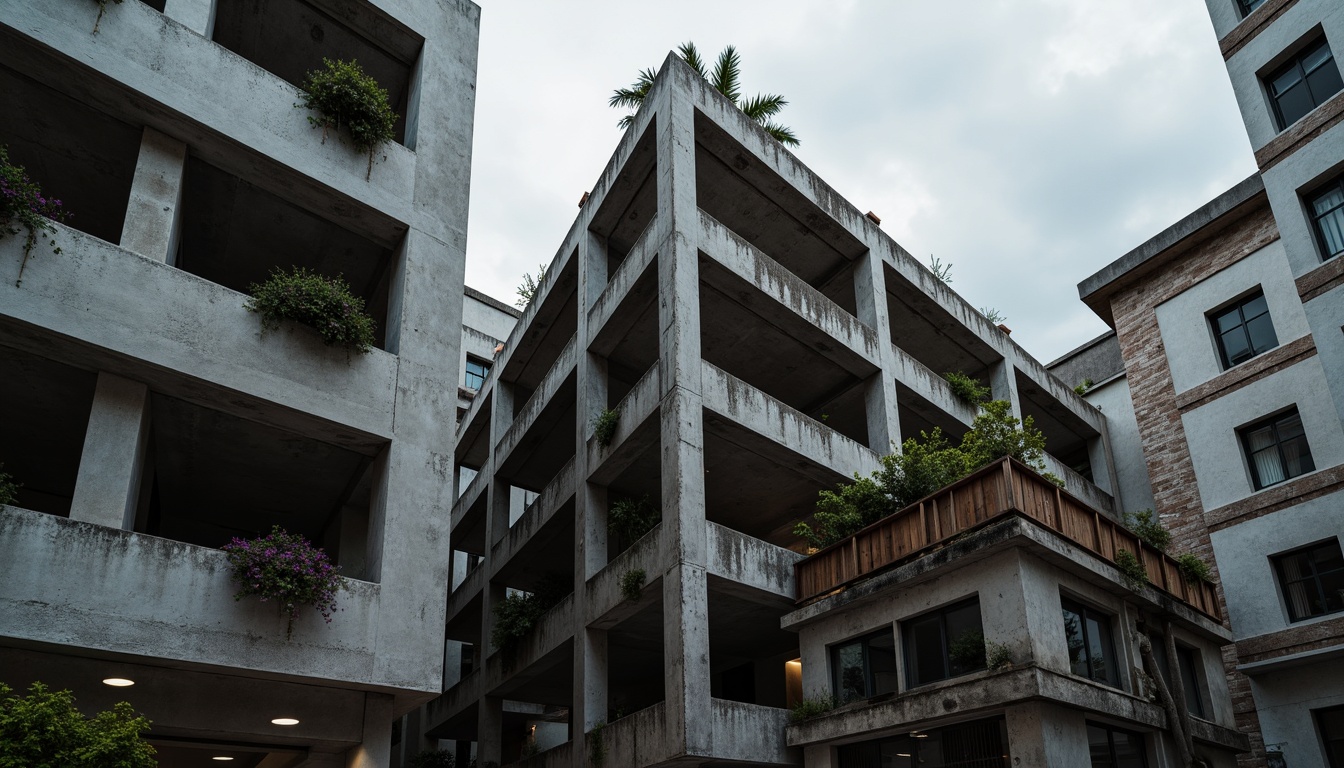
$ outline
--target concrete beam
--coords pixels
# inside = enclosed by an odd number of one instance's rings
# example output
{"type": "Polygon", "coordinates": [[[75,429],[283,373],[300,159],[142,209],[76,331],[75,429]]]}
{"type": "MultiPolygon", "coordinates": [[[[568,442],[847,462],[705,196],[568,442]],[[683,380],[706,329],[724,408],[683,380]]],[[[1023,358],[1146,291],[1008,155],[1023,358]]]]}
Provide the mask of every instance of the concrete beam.
{"type": "Polygon", "coordinates": [[[509,463],[512,453],[536,423],[540,415],[552,402],[558,389],[574,373],[577,362],[577,335],[571,337],[533,394],[516,414],[512,423],[497,441],[493,453],[495,467],[502,467],[509,463]]]}
{"type": "MultiPolygon", "coordinates": [[[[610,445],[604,448],[588,435],[586,442],[587,450],[586,464],[589,470],[589,481],[605,484],[609,483],[634,461],[646,446],[644,437],[653,431],[643,428],[645,423],[659,411],[661,394],[661,378],[659,366],[651,367],[617,405],[618,425],[610,445]]],[[[592,428],[585,425],[585,430],[592,428]]]]}
{"type": "Polygon", "coordinates": [[[790,748],[785,739],[785,732],[790,720],[790,710],[719,699],[712,699],[713,747],[711,753],[716,760],[736,760],[761,765],[802,765],[801,750],[790,748]]]}
{"type": "Polygon", "coordinates": [[[492,579],[508,566],[530,539],[551,521],[562,506],[574,498],[576,492],[575,459],[571,458],[542,491],[525,513],[508,530],[502,539],[492,546],[489,566],[492,579]]]}
{"type": "Polygon", "coordinates": [[[584,620],[587,628],[609,630],[636,613],[644,601],[632,602],[626,599],[620,590],[620,579],[630,570],[643,570],[649,578],[645,588],[645,595],[651,597],[651,587],[655,587],[662,574],[674,564],[668,550],[671,544],[665,541],[664,527],[660,524],[613,559],[589,581],[584,604],[584,620]]]}
{"type": "Polygon", "coordinates": [[[88,424],[69,519],[125,530],[133,529],[147,444],[149,421],[149,390],[144,384],[104,372],[99,374],[88,424]]]}
{"type": "Polygon", "coordinates": [[[804,559],[805,555],[775,546],[712,522],[707,522],[708,530],[707,550],[709,557],[707,566],[708,574],[792,601],[795,597],[794,564],[804,559]]]}
{"type": "Polygon", "coordinates": [[[617,310],[628,297],[635,284],[640,281],[659,254],[650,239],[658,229],[655,222],[645,229],[600,294],[587,311],[587,347],[594,353],[608,355],[623,329],[613,329],[608,333],[608,323],[617,310]],[[603,343],[607,336],[614,337],[607,343],[603,343]]]}
{"type": "Polygon", "coordinates": [[[942,375],[935,373],[905,351],[892,345],[895,380],[912,390],[938,409],[969,427],[976,416],[976,409],[958,398],[942,375]]]}

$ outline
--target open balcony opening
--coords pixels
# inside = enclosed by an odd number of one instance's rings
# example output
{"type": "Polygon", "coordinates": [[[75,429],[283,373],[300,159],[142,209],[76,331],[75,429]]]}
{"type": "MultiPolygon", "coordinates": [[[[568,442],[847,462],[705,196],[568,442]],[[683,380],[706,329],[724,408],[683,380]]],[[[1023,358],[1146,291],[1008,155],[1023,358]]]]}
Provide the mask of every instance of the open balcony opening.
{"type": "Polygon", "coordinates": [[[1031,416],[1035,427],[1046,437],[1046,451],[1065,467],[1079,475],[1090,483],[1096,483],[1095,477],[1104,473],[1104,467],[1097,467],[1095,474],[1091,464],[1089,446],[1091,441],[1100,437],[1099,433],[1035,382],[1018,372],[1016,379],[1023,416],[1031,416]]]}
{"type": "Polygon", "coordinates": [[[607,720],[609,724],[661,702],[665,699],[664,603],[662,597],[661,580],[645,587],[646,602],[642,602],[638,610],[607,631],[607,720]]]}
{"type": "MultiPolygon", "coordinates": [[[[934,299],[889,266],[884,266],[884,274],[891,335],[893,345],[907,353],[936,376],[940,377],[949,372],[960,372],[984,382],[989,382],[992,366],[1001,361],[1002,356],[968,327],[963,320],[956,317],[934,299]]],[[[979,316],[968,308],[967,312],[979,316]]]]}
{"type": "Polygon", "coordinates": [[[780,629],[780,618],[793,608],[792,603],[782,598],[760,594],[745,585],[710,576],[708,594],[711,679],[711,694],[714,698],[785,709],[788,699],[786,662],[799,657],[797,634],[780,629]]]}
{"type": "Polygon", "coordinates": [[[658,204],[656,143],[657,117],[650,120],[631,153],[621,167],[620,172],[611,182],[601,203],[590,224],[590,231],[605,239],[608,281],[614,275],[656,216],[658,204]]]}

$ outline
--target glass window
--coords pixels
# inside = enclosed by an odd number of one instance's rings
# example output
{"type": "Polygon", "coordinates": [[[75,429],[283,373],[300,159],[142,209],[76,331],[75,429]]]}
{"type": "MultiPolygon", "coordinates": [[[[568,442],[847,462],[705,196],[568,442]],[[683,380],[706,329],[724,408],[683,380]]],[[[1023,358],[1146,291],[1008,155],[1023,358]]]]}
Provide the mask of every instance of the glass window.
{"type": "Polygon", "coordinates": [[[1325,260],[1344,253],[1344,175],[1327,184],[1325,188],[1316,192],[1308,201],[1309,208],[1322,257],[1325,260]]]}
{"type": "Polygon", "coordinates": [[[831,648],[833,683],[836,698],[840,704],[896,691],[896,673],[894,637],[888,628],[869,635],[831,648]]]}
{"type": "Polygon", "coordinates": [[[916,731],[884,739],[840,746],[837,751],[839,768],[1008,768],[1006,724],[1002,717],[969,722],[932,730],[916,731]]]}
{"type": "Polygon", "coordinates": [[[1209,317],[1217,343],[1223,368],[1230,368],[1278,346],[1278,342],[1264,296],[1262,291],[1257,291],[1227,307],[1211,313],[1209,317]]]}
{"type": "Polygon", "coordinates": [[[1092,768],[1146,768],[1147,765],[1142,735],[1089,722],[1087,727],[1092,768]]]}
{"type": "MultiPolygon", "coordinates": [[[[1177,643],[1176,648],[1180,675],[1188,712],[1197,717],[1204,718],[1204,692],[1198,672],[1201,666],[1199,653],[1196,649],[1177,643]]],[[[1155,660],[1159,666],[1159,672],[1169,684],[1169,666],[1164,637],[1159,634],[1152,634],[1150,638],[1155,660]]]]}
{"type": "Polygon", "coordinates": [[[1291,60],[1267,78],[1267,84],[1280,130],[1285,129],[1328,99],[1344,87],[1339,71],[1326,40],[1322,39],[1291,60]]]}
{"type": "Polygon", "coordinates": [[[1119,686],[1118,671],[1111,633],[1110,618],[1106,615],[1063,597],[1062,602],[1063,624],[1068,645],[1071,671],[1075,674],[1115,687],[1119,686]]]}
{"type": "Polygon", "coordinates": [[[1262,489],[1315,470],[1314,464],[1298,410],[1293,410],[1243,428],[1241,434],[1255,489],[1262,489]]]}
{"type": "Polygon", "coordinates": [[[1243,19],[1263,4],[1266,0],[1236,0],[1242,17],[1243,19]]]}
{"type": "Polygon", "coordinates": [[[1313,713],[1321,738],[1329,768],[1344,768],[1344,706],[1313,711],[1313,713]]]}
{"type": "Polygon", "coordinates": [[[973,598],[902,623],[902,633],[907,674],[907,687],[914,687],[983,669],[986,665],[985,648],[978,599],[973,598]]]}
{"type": "Polygon", "coordinates": [[[1332,539],[1272,558],[1276,567],[1291,621],[1297,621],[1336,612],[1344,611],[1344,559],[1338,539],[1332,539]]]}
{"type": "Polygon", "coordinates": [[[464,385],[471,389],[477,390],[481,389],[488,374],[490,369],[490,365],[482,360],[468,356],[466,360],[465,377],[464,385]]]}

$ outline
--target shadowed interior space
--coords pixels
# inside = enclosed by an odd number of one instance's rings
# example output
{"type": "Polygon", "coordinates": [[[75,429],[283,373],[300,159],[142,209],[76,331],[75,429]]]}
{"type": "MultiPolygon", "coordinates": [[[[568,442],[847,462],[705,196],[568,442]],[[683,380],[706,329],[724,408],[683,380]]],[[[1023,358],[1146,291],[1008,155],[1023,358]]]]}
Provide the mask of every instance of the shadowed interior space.
{"type": "Polygon", "coordinates": [[[499,373],[497,384],[506,384],[512,394],[515,410],[521,409],[563,353],[568,342],[576,333],[578,325],[578,297],[577,293],[578,273],[576,254],[572,254],[557,274],[548,274],[545,285],[538,287],[541,304],[535,308],[534,318],[521,333],[514,333],[506,343],[513,345],[503,369],[499,373]]]}
{"type": "Polygon", "coordinates": [[[657,299],[658,259],[653,258],[589,346],[589,353],[605,360],[607,371],[607,406],[614,408],[649,371],[659,359],[659,311],[657,299]]]}
{"type": "MultiPolygon", "coordinates": [[[[931,434],[935,428],[940,429],[944,437],[950,442],[958,444],[970,427],[924,398],[919,393],[903,384],[898,379],[896,383],[899,423],[902,442],[913,438],[922,442],[921,433],[931,434]]],[[[895,451],[894,447],[887,452],[895,451]]]]}
{"type": "Polygon", "coordinates": [[[607,256],[607,277],[611,278],[655,217],[657,208],[657,167],[656,148],[657,120],[656,116],[651,119],[617,175],[608,188],[599,208],[593,218],[588,230],[605,240],[607,256]]]}
{"type": "Polygon", "coordinates": [[[991,367],[1002,360],[1002,356],[929,296],[888,265],[884,265],[884,272],[892,342],[938,376],[951,372],[960,372],[988,383],[991,367]]]}
{"type": "Polygon", "coordinates": [[[785,599],[761,593],[743,585],[711,575],[708,582],[709,630],[711,674],[711,695],[716,698],[781,708],[787,705],[786,662],[799,657],[797,634],[780,629],[780,618],[794,608],[793,604],[785,599]]]}
{"type": "Polygon", "coordinates": [[[1089,456],[1088,445],[1090,440],[1101,437],[1098,432],[1039,386],[1036,382],[1018,372],[1016,378],[1023,415],[1033,417],[1035,427],[1046,437],[1046,451],[1089,481],[1095,482],[1089,456]]]}
{"type": "MultiPolygon", "coordinates": [[[[572,370],[556,389],[554,397],[549,399],[517,441],[507,457],[503,457],[496,474],[496,480],[505,480],[517,487],[536,493],[541,492],[576,453],[576,373],[572,370]]],[[[520,414],[526,407],[526,403],[516,403],[520,414]]],[[[515,419],[514,428],[523,422],[515,419]]]]}
{"type": "Polygon", "coordinates": [[[607,632],[607,659],[608,723],[663,701],[665,697],[664,658],[664,630],[662,584],[660,580],[645,586],[639,609],[607,632]]]}

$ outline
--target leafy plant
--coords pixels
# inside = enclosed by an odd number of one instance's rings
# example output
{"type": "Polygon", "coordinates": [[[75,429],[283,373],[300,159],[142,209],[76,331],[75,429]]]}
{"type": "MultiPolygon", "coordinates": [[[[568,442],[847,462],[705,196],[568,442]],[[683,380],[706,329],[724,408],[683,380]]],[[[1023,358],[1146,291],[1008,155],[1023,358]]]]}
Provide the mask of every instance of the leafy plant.
{"type": "Polygon", "coordinates": [[[621,498],[612,503],[608,513],[608,529],[622,538],[625,542],[632,544],[653,529],[661,519],[660,511],[650,503],[648,495],[639,499],[621,498]]]}
{"type": "Polygon", "coordinates": [[[535,277],[530,273],[523,273],[522,283],[515,291],[519,297],[515,302],[516,306],[521,309],[525,308],[544,284],[546,275],[546,264],[540,264],[535,277]]]}
{"type": "Polygon", "coordinates": [[[1172,535],[1162,524],[1151,508],[1125,513],[1124,524],[1139,537],[1143,543],[1161,552],[1166,552],[1172,540],[1172,535]]]}
{"type": "MultiPolygon", "coordinates": [[[[776,140],[787,146],[795,146],[800,143],[792,130],[772,120],[788,103],[781,95],[761,94],[745,99],[741,97],[739,86],[741,59],[734,46],[729,45],[720,53],[712,73],[708,70],[693,42],[685,42],[678,47],[678,55],[703,79],[712,87],[727,98],[747,116],[758,124],[776,140]]],[[[632,124],[638,109],[645,99],[658,74],[657,69],[649,68],[640,72],[636,80],[630,87],[617,89],[609,99],[610,107],[637,110],[622,118],[618,124],[623,129],[632,124]]]]}
{"type": "Polygon", "coordinates": [[[620,580],[620,588],[622,595],[627,601],[634,602],[640,598],[646,579],[646,572],[642,569],[632,569],[623,574],[620,580]]]}
{"type": "Polygon", "coordinates": [[[264,330],[278,328],[282,319],[293,320],[316,329],[328,346],[340,344],[359,353],[368,353],[374,345],[376,321],[364,311],[364,301],[353,294],[341,277],[327,278],[296,266],[290,274],[277,269],[266,282],[248,287],[252,296],[245,305],[247,309],[261,315],[264,330]]]}
{"type": "Polygon", "coordinates": [[[24,256],[15,286],[21,285],[22,274],[31,251],[39,237],[49,242],[55,255],[62,251],[55,243],[56,228],[53,222],[64,222],[70,215],[64,211],[62,200],[45,197],[39,186],[28,177],[24,168],[11,162],[5,145],[0,145],[0,237],[19,234],[22,227],[27,233],[24,248],[24,256]]]}
{"type": "Polygon", "coordinates": [[[1175,558],[1180,572],[1185,579],[1191,583],[1206,582],[1212,582],[1212,569],[1206,561],[1193,553],[1182,553],[1175,558]]]}
{"type": "Polygon", "coordinates": [[[605,448],[611,444],[619,424],[619,414],[615,409],[606,408],[599,412],[593,419],[594,436],[599,446],[605,448]]]}
{"type": "Polygon", "coordinates": [[[1084,380],[1074,387],[1074,391],[1077,395],[1082,396],[1094,386],[1094,382],[1089,378],[1085,378],[1084,380]]]}
{"type": "Polygon", "coordinates": [[[304,92],[300,104],[294,105],[319,113],[308,117],[310,124],[323,129],[323,143],[330,129],[346,128],[357,151],[368,154],[368,168],[366,179],[370,176],[375,150],[395,137],[394,129],[398,116],[390,105],[388,92],[380,86],[374,78],[364,73],[357,61],[333,61],[323,57],[323,67],[308,72],[302,86],[304,92]]]}
{"type": "Polygon", "coordinates": [[[961,633],[950,641],[948,645],[949,660],[964,670],[971,670],[983,668],[986,664],[987,659],[985,638],[980,631],[970,630],[961,633]]]}
{"type": "Polygon", "coordinates": [[[150,729],[150,721],[137,713],[129,703],[122,701],[88,719],[74,706],[74,697],[69,690],[51,691],[41,682],[33,682],[25,695],[11,695],[12,689],[0,682],[0,766],[48,768],[153,768],[157,765],[154,748],[143,740],[140,734],[150,729]]]}
{"type": "Polygon", "coordinates": [[[455,768],[455,759],[454,754],[446,750],[424,750],[412,756],[408,762],[409,768],[455,768]]]}
{"type": "Polygon", "coordinates": [[[836,708],[837,704],[835,697],[830,695],[825,695],[813,698],[804,698],[790,710],[790,721],[795,723],[824,714],[836,708]]]}
{"type": "Polygon", "coordinates": [[[1005,644],[989,641],[985,643],[986,656],[985,659],[987,667],[992,670],[999,670],[1011,666],[1013,662],[1010,648],[1005,644]]]}
{"type": "Polygon", "coordinates": [[[984,404],[973,422],[972,429],[964,436],[961,447],[967,462],[967,473],[1008,455],[1039,472],[1044,472],[1045,436],[1034,427],[1034,420],[1030,415],[1021,420],[1012,416],[1010,402],[1003,400],[995,400],[984,404]]]}
{"type": "Polygon", "coordinates": [[[1038,472],[1043,478],[1060,488],[1066,488],[1066,482],[1058,476],[1047,471],[1038,472]]]}
{"type": "Polygon", "coordinates": [[[978,310],[991,324],[998,325],[1006,322],[1007,318],[1004,314],[995,308],[989,307],[983,307],[978,310]]]}
{"type": "Polygon", "coordinates": [[[1123,549],[1117,549],[1114,561],[1127,587],[1136,592],[1140,592],[1147,583],[1147,574],[1145,568],[1133,552],[1123,549]]]}
{"type": "MultiPolygon", "coordinates": [[[[93,28],[93,34],[97,34],[99,30],[99,26],[106,9],[107,4],[109,0],[96,0],[99,5],[99,12],[93,28]]],[[[125,0],[110,0],[116,4],[120,4],[125,0]]]]}
{"type": "Polygon", "coordinates": [[[303,535],[289,533],[277,524],[268,535],[249,540],[234,538],[224,547],[233,580],[240,590],[234,594],[235,600],[257,595],[263,602],[276,601],[287,618],[286,640],[291,636],[293,622],[298,618],[300,606],[308,605],[319,611],[328,624],[337,608],[335,595],[346,586],[339,576],[339,567],[332,564],[324,550],[313,546],[303,535]]]}
{"type": "Polygon", "coordinates": [[[951,388],[956,397],[966,403],[975,407],[991,398],[991,389],[980,384],[979,380],[975,378],[960,372],[946,372],[943,376],[951,388]]]}
{"type": "MultiPolygon", "coordinates": [[[[14,482],[11,474],[0,471],[0,506],[11,505],[15,503],[19,489],[22,485],[14,482]]],[[[1,470],[4,464],[0,464],[1,470]]]]}
{"type": "Polygon", "coordinates": [[[874,479],[862,477],[855,473],[853,483],[839,485],[836,490],[825,489],[820,492],[812,522],[798,522],[793,529],[794,534],[805,539],[812,548],[821,549],[844,538],[889,514],[891,504],[883,489],[874,479]]]}
{"type": "Polygon", "coordinates": [[[589,733],[589,756],[590,764],[595,768],[601,768],[606,759],[606,749],[603,737],[603,731],[606,725],[604,721],[598,721],[593,727],[589,733]]]}
{"type": "Polygon", "coordinates": [[[559,578],[549,581],[535,593],[517,592],[510,594],[495,607],[491,640],[495,647],[510,654],[516,647],[518,642],[529,634],[539,619],[569,592],[561,585],[559,578]]]}
{"type": "Polygon", "coordinates": [[[948,263],[944,264],[931,253],[928,268],[936,278],[945,284],[950,284],[953,282],[952,277],[952,264],[948,263]]]}

